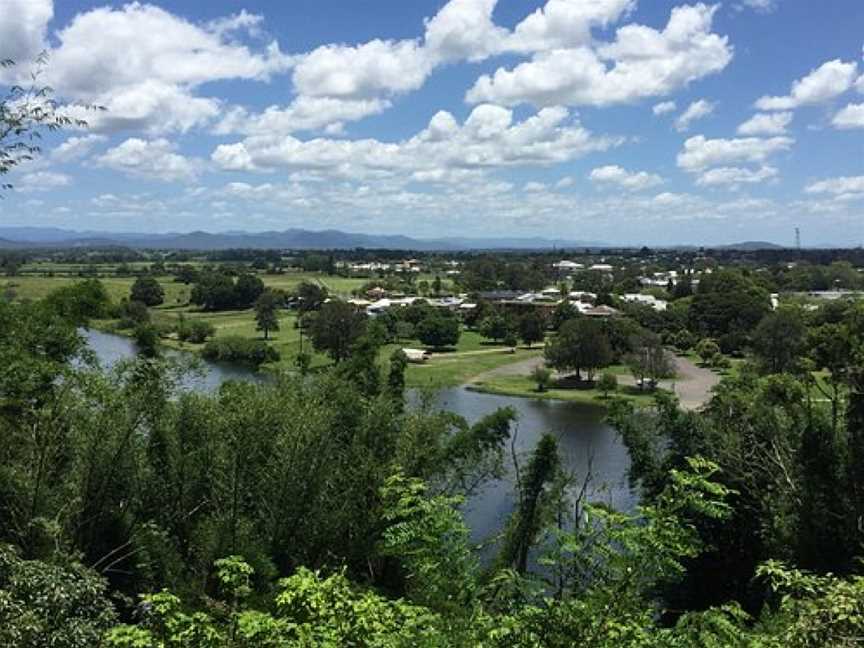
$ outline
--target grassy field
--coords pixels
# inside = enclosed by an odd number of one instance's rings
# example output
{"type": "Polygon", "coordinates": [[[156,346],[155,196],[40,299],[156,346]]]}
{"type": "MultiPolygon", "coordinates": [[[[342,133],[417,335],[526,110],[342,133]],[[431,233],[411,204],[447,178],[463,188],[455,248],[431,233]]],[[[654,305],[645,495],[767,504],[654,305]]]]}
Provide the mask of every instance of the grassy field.
{"type": "MultiPolygon", "coordinates": [[[[56,289],[85,280],[78,276],[46,277],[27,275],[13,277],[0,278],[0,293],[9,290],[14,291],[16,299],[27,300],[37,300],[43,298],[56,289]]],[[[158,308],[162,309],[175,308],[187,303],[191,287],[183,284],[174,282],[167,278],[163,278],[159,280],[165,291],[165,303],[158,308]]],[[[135,278],[127,277],[99,277],[100,281],[105,287],[112,301],[117,302],[128,295],[135,278]]]]}
{"type": "MultiPolygon", "coordinates": [[[[653,396],[651,392],[642,391],[635,387],[620,385],[615,392],[610,392],[609,398],[604,398],[602,392],[596,388],[588,389],[575,388],[570,386],[563,388],[559,385],[554,384],[544,392],[538,392],[536,384],[528,375],[502,375],[478,382],[472,384],[469,388],[486,393],[510,396],[548,400],[560,400],[576,402],[600,408],[607,407],[612,398],[620,398],[631,401],[640,406],[647,406],[653,404],[653,396]]],[[[603,373],[609,372],[619,376],[629,372],[625,366],[614,366],[604,369],[603,373]]]]}
{"type": "MultiPolygon", "coordinates": [[[[424,364],[410,364],[406,376],[406,383],[411,387],[428,387],[432,388],[463,385],[478,375],[499,367],[540,355],[543,351],[538,347],[530,349],[519,348],[513,353],[509,348],[497,347],[482,353],[465,354],[462,352],[434,354],[431,360],[424,364]]],[[[408,344],[403,346],[413,346],[408,344]]]]}
{"type": "MultiPolygon", "coordinates": [[[[19,298],[36,299],[42,298],[56,288],[89,278],[78,274],[87,270],[95,272],[95,277],[104,283],[114,301],[127,296],[135,277],[127,276],[115,276],[116,264],[99,264],[88,266],[78,264],[34,263],[24,266],[17,277],[0,278],[0,292],[7,287],[15,288],[19,298]]],[[[290,292],[303,282],[312,282],[326,287],[331,294],[342,297],[351,297],[353,292],[372,280],[372,278],[331,276],[321,273],[287,271],[283,274],[258,274],[265,286],[290,292]]],[[[163,307],[177,304],[177,298],[187,299],[191,287],[174,282],[172,275],[156,277],[166,291],[166,303],[163,307]]],[[[435,275],[422,274],[416,277],[417,282],[426,281],[431,285],[435,275]]],[[[446,292],[453,288],[451,280],[442,278],[442,286],[446,292]]],[[[130,263],[127,267],[145,266],[150,264],[130,263]]]]}
{"type": "MultiPolygon", "coordinates": [[[[486,345],[475,331],[464,331],[457,347],[451,350],[433,354],[430,360],[423,364],[410,364],[406,373],[406,381],[409,387],[444,387],[461,385],[477,375],[494,368],[541,354],[540,346],[533,349],[519,349],[513,354],[508,347],[486,345]]],[[[235,311],[215,313],[206,313],[182,311],[184,317],[207,321],[216,328],[216,338],[233,335],[250,338],[263,339],[262,333],[256,330],[252,311],[235,311]]],[[[295,368],[295,360],[301,349],[300,330],[295,327],[296,314],[283,312],[280,321],[280,330],[270,334],[270,344],[279,351],[281,359],[275,368],[290,370],[295,368]]],[[[404,340],[396,344],[388,344],[381,349],[379,361],[385,367],[392,352],[398,348],[424,348],[419,340],[404,340]]],[[[172,323],[179,319],[181,311],[154,313],[154,321],[158,323],[172,323]]],[[[162,341],[168,346],[195,352],[204,346],[169,339],[162,341]]],[[[313,353],[312,368],[323,367],[331,364],[331,360],[325,354],[313,353]]],[[[311,353],[312,347],[307,334],[302,341],[303,350],[311,353]]],[[[102,322],[101,327],[106,328],[110,326],[110,322],[102,322]]]]}

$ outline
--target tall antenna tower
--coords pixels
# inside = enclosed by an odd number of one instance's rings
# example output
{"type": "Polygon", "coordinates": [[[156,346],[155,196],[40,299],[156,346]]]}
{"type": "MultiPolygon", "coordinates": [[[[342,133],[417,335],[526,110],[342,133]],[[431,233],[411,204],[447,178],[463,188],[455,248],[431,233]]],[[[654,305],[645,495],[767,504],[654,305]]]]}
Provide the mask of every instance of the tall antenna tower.
{"type": "Polygon", "coordinates": [[[795,244],[796,248],[800,253],[801,247],[801,241],[800,228],[796,226],[795,231],[795,244]]]}

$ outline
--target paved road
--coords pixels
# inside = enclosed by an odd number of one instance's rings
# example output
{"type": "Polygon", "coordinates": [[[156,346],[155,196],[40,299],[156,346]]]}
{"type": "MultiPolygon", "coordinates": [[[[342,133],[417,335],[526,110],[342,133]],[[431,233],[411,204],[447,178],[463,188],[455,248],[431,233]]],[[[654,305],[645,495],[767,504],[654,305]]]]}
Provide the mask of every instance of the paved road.
{"type": "MultiPolygon", "coordinates": [[[[678,397],[682,408],[686,410],[694,410],[698,409],[710,400],[712,388],[719,383],[720,377],[709,369],[699,367],[687,358],[675,356],[677,378],[673,380],[665,380],[660,382],[660,386],[674,392],[678,397]]],[[[543,364],[543,356],[538,356],[498,367],[475,376],[469,383],[487,382],[497,377],[508,376],[526,376],[536,367],[543,364]]],[[[635,386],[635,379],[629,375],[618,376],[619,384],[635,386]]]]}

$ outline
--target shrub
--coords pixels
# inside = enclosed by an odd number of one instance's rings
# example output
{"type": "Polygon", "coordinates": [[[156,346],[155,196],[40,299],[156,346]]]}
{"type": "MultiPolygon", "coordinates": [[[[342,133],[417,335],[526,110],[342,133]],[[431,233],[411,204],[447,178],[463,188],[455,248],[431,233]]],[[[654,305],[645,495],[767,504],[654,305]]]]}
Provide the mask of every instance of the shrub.
{"type": "Polygon", "coordinates": [[[604,398],[608,398],[609,393],[617,391],[618,383],[617,377],[613,374],[605,371],[600,377],[597,384],[597,388],[602,392],[604,398]]]}
{"type": "Polygon", "coordinates": [[[119,329],[133,329],[140,325],[149,323],[151,319],[149,311],[147,307],[144,303],[137,301],[123,301],[115,310],[115,315],[119,320],[117,327],[119,329]]]}
{"type": "Polygon", "coordinates": [[[719,345],[712,339],[707,338],[703,339],[696,345],[695,352],[705,364],[710,364],[715,355],[719,354],[721,351],[719,345]]]}
{"type": "Polygon", "coordinates": [[[200,320],[194,320],[190,321],[185,321],[178,325],[176,332],[180,341],[186,341],[197,344],[203,343],[215,334],[215,327],[208,322],[200,320]]]}
{"type": "Polygon", "coordinates": [[[161,305],[164,301],[164,290],[157,280],[151,277],[138,277],[131,287],[130,297],[130,301],[139,302],[151,307],[161,305]]]}
{"type": "Polygon", "coordinates": [[[272,362],[277,362],[280,358],[278,351],[261,340],[256,340],[235,336],[228,336],[208,341],[202,351],[203,358],[213,361],[235,362],[253,366],[257,368],[262,364],[272,362]]]}
{"type": "Polygon", "coordinates": [[[729,359],[721,353],[718,352],[713,355],[710,360],[710,366],[716,369],[727,369],[731,367],[731,363],[729,359]]]}
{"type": "Polygon", "coordinates": [[[694,344],[694,337],[690,332],[685,329],[682,329],[672,336],[671,342],[674,347],[681,352],[686,352],[692,348],[694,344]]]}
{"type": "Polygon", "coordinates": [[[537,392],[545,392],[548,388],[551,382],[552,376],[552,371],[543,365],[539,365],[533,369],[530,375],[532,380],[537,384],[537,392]]]}
{"type": "Polygon", "coordinates": [[[414,325],[406,321],[398,321],[396,324],[396,339],[409,340],[414,338],[415,334],[415,329],[414,325]]]}

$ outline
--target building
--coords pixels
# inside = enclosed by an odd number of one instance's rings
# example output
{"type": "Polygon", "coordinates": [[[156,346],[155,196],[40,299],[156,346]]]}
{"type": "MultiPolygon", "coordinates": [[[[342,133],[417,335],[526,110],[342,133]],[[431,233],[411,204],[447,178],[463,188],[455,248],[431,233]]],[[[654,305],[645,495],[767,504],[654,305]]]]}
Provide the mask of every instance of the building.
{"type": "Polygon", "coordinates": [[[561,274],[565,274],[582,270],[586,267],[582,264],[568,260],[562,260],[551,265],[554,269],[561,274]]]}
{"type": "Polygon", "coordinates": [[[612,273],[614,269],[612,265],[603,263],[598,264],[594,264],[588,268],[591,271],[600,272],[610,274],[612,273]]]}
{"type": "Polygon", "coordinates": [[[591,317],[602,318],[607,318],[620,316],[621,312],[614,308],[603,305],[595,306],[582,311],[584,315],[591,317]]]}
{"type": "Polygon", "coordinates": [[[657,311],[663,311],[667,310],[668,304],[665,300],[658,299],[652,295],[642,294],[625,294],[621,296],[621,300],[631,303],[636,303],[650,307],[657,311]]]}

